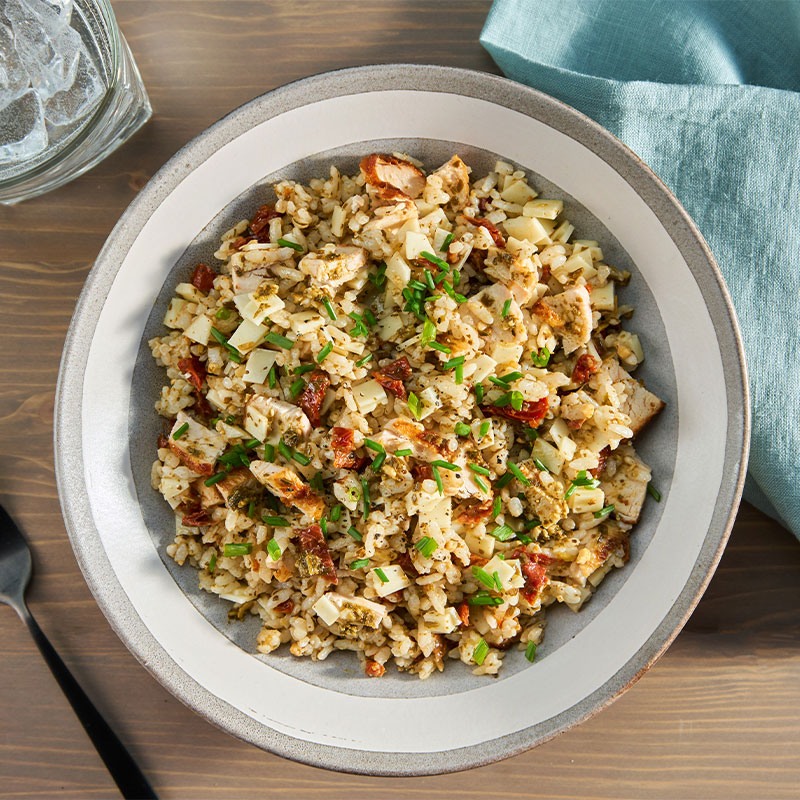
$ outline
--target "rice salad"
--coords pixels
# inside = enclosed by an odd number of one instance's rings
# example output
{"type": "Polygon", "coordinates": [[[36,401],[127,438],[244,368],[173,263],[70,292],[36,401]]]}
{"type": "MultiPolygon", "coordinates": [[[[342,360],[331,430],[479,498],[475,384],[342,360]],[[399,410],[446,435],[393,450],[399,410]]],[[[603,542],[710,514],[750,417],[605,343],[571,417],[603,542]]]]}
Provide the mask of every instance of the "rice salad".
{"type": "Polygon", "coordinates": [[[470,169],[457,155],[429,174],[413,156],[398,154],[368,154],[353,177],[330,168],[329,176],[302,185],[288,179],[274,185],[275,198],[223,235],[215,268],[201,263],[176,289],[163,322],[170,332],[149,342],[153,355],[168,375],[155,409],[169,421],[159,441],[151,482],[175,511],[176,531],[167,555],[198,570],[200,588],[231,602],[230,618],[257,615],[262,626],[253,647],[266,654],[287,643],[293,655],[322,660],[336,650],[355,650],[366,675],[380,678],[389,662],[424,679],[457,658],[478,674],[497,675],[506,649],[519,648],[531,662],[545,628],[545,608],[561,602],[577,613],[609,571],[628,561],[630,535],[649,492],[657,499],[649,468],[637,455],[631,441],[664,405],[630,374],[645,358],[639,338],[622,327],[634,309],[620,303],[616,292],[631,276],[605,263],[598,242],[577,239],[560,200],[540,198],[519,169],[499,160],[491,173],[471,182],[470,169]]]}

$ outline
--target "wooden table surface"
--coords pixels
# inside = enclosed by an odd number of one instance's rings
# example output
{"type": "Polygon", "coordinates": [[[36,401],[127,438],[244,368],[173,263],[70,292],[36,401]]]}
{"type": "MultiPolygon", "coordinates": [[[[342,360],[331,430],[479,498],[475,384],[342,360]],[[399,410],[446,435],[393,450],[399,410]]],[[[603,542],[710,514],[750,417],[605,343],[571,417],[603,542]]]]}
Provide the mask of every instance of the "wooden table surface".
{"type": "MultiPolygon", "coordinates": [[[[277,797],[288,791],[293,798],[401,798],[412,792],[423,798],[800,798],[800,546],[788,532],[744,504],[722,562],[703,600],[667,654],[636,686],[608,709],[581,726],[532,751],[496,765],[454,775],[413,779],[376,779],[324,772],[262,752],[215,729],[171,696],[136,662],[108,625],[88,591],[68,543],[57,500],[51,443],[55,384],[62,345],[73,307],[94,257],[124,208],[167,157],[216,119],[256,95],[297,78],[334,68],[380,62],[429,62],[498,71],[476,40],[489,6],[488,2],[255,2],[251,0],[116,0],[114,7],[149,90],[156,113],[144,130],[94,170],[60,190],[13,208],[0,208],[0,401],[0,500],[32,541],[37,573],[29,595],[33,612],[66,662],[131,750],[163,798],[277,797]]],[[[115,787],[26,632],[11,609],[0,606],[0,797],[115,797],[115,787]]]]}

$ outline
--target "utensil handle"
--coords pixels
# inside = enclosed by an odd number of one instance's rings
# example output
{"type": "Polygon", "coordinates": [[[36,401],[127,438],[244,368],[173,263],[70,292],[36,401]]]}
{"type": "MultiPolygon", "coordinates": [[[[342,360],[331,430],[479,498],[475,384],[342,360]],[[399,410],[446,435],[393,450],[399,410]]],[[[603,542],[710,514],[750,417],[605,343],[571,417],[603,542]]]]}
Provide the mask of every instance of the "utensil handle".
{"type": "Polygon", "coordinates": [[[45,635],[27,607],[24,619],[33,638],[52,672],[117,785],[123,797],[138,800],[157,799],[157,795],[124,746],[106,722],[70,672],[45,635]]]}

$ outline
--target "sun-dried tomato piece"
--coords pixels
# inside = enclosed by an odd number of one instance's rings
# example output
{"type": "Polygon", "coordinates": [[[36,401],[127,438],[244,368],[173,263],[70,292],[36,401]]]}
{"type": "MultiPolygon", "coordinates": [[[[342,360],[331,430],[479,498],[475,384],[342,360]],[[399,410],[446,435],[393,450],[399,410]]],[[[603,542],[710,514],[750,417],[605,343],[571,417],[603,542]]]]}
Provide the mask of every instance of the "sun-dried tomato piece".
{"type": "Polygon", "coordinates": [[[389,377],[393,379],[401,380],[405,380],[410,377],[412,373],[412,369],[408,361],[407,357],[403,356],[387,365],[381,367],[381,371],[389,377]]]}
{"type": "Polygon", "coordinates": [[[458,614],[461,620],[462,625],[465,627],[470,625],[470,609],[468,601],[464,600],[458,607],[458,614]]]}
{"type": "Polygon", "coordinates": [[[406,574],[410,574],[414,576],[418,575],[417,570],[412,560],[410,553],[407,551],[398,555],[395,560],[397,564],[401,567],[406,574]]]}
{"type": "Polygon", "coordinates": [[[373,376],[382,387],[400,399],[405,400],[407,396],[406,390],[403,381],[410,377],[412,369],[406,357],[402,357],[378,370],[373,372],[373,376]]]}
{"type": "Polygon", "coordinates": [[[486,499],[476,503],[468,504],[457,516],[457,521],[464,524],[475,524],[485,519],[491,515],[493,507],[493,503],[492,499],[486,499]]]}
{"type": "Polygon", "coordinates": [[[485,214],[488,211],[489,199],[488,197],[482,197],[484,198],[479,198],[478,203],[478,208],[481,214],[485,214]]]}
{"type": "Polygon", "coordinates": [[[199,391],[202,389],[202,385],[206,377],[207,373],[205,364],[196,356],[191,357],[178,360],[178,369],[186,379],[190,383],[199,391]]]}
{"type": "Polygon", "coordinates": [[[368,659],[365,664],[364,671],[367,676],[372,677],[382,677],[385,672],[385,668],[383,665],[376,661],[368,659]]]}
{"type": "Polygon", "coordinates": [[[274,607],[277,612],[284,614],[291,614],[294,608],[294,602],[290,598],[278,604],[274,607]]]}
{"type": "Polygon", "coordinates": [[[206,510],[202,509],[196,509],[183,515],[182,520],[183,526],[192,527],[206,526],[211,524],[211,519],[206,510]]]}
{"type": "Polygon", "coordinates": [[[519,547],[509,556],[513,559],[520,559],[525,562],[529,561],[547,566],[559,560],[544,553],[536,552],[531,552],[523,547],[519,547]]]}
{"type": "Polygon", "coordinates": [[[330,385],[330,379],[326,373],[319,371],[315,371],[311,375],[308,383],[299,398],[298,403],[305,413],[311,423],[315,427],[321,426],[321,406],[325,395],[330,385]]]}
{"type": "Polygon", "coordinates": [[[193,270],[190,281],[192,285],[202,292],[208,294],[213,287],[213,282],[217,274],[212,268],[202,263],[198,263],[193,270]]]}
{"type": "Polygon", "coordinates": [[[383,373],[376,371],[372,373],[375,379],[384,389],[388,391],[400,400],[405,400],[407,396],[406,390],[402,381],[390,378],[383,373]]]}
{"type": "Polygon", "coordinates": [[[356,469],[357,458],[354,453],[356,447],[354,441],[354,432],[352,429],[343,427],[334,427],[331,431],[331,445],[334,455],[334,465],[336,468],[351,469],[356,469]]]}
{"type": "Polygon", "coordinates": [[[305,528],[295,529],[294,533],[298,540],[299,553],[296,562],[301,577],[323,576],[333,584],[338,584],[338,579],[333,561],[319,524],[315,524],[305,528]]]}
{"type": "Polygon", "coordinates": [[[598,455],[598,466],[595,468],[588,470],[596,479],[600,477],[605,468],[608,457],[611,451],[609,446],[607,446],[601,450],[598,455]]]}
{"type": "Polygon", "coordinates": [[[573,430],[578,430],[582,427],[586,420],[583,419],[577,420],[568,419],[567,422],[568,426],[573,430]]]}
{"type": "Polygon", "coordinates": [[[414,478],[418,481],[422,481],[428,479],[433,479],[433,473],[432,468],[429,464],[421,463],[416,463],[412,465],[410,470],[414,478]]]}
{"type": "Polygon", "coordinates": [[[193,408],[197,415],[206,420],[212,419],[215,415],[215,411],[206,399],[204,395],[197,393],[193,408]]]}
{"type": "Polygon", "coordinates": [[[169,441],[166,435],[162,434],[158,436],[157,443],[157,448],[160,449],[169,447],[169,441]]]}
{"type": "Polygon", "coordinates": [[[545,566],[541,564],[530,561],[521,565],[521,569],[525,582],[525,586],[521,591],[522,596],[530,603],[534,603],[548,582],[545,566]]]}
{"type": "Polygon", "coordinates": [[[590,354],[583,354],[578,358],[572,373],[571,378],[572,382],[578,384],[586,383],[592,375],[596,373],[599,367],[599,361],[590,354]]]}
{"type": "Polygon", "coordinates": [[[281,212],[276,212],[274,204],[269,203],[263,205],[257,210],[250,223],[250,229],[253,234],[257,236],[268,227],[271,220],[282,216],[281,212]]]}
{"type": "Polygon", "coordinates": [[[485,228],[498,248],[505,248],[506,244],[503,236],[499,229],[491,222],[483,218],[474,218],[467,215],[464,215],[467,221],[476,226],[485,228]]]}
{"type": "Polygon", "coordinates": [[[527,422],[533,427],[537,427],[542,421],[548,410],[548,398],[545,397],[537,401],[523,401],[522,406],[519,410],[515,410],[510,404],[505,406],[499,407],[495,405],[481,405],[480,407],[484,414],[502,417],[513,420],[527,422]]]}
{"type": "Polygon", "coordinates": [[[551,268],[549,264],[545,264],[541,266],[539,282],[546,283],[549,279],[551,275],[551,268]]]}
{"type": "Polygon", "coordinates": [[[474,553],[470,555],[470,565],[484,566],[490,560],[474,553]]]}

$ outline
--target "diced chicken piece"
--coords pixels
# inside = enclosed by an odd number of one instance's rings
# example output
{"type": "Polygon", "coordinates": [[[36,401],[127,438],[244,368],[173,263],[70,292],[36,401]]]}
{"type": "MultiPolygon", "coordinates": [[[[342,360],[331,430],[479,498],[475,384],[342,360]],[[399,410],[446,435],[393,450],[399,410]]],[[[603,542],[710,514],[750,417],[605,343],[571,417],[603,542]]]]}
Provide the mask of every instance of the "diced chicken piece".
{"type": "Polygon", "coordinates": [[[312,430],[311,422],[301,408],[292,404],[262,395],[256,394],[248,400],[245,406],[244,429],[259,441],[275,444],[282,439],[291,447],[295,447],[307,438],[312,430]]]}
{"type": "Polygon", "coordinates": [[[588,541],[584,541],[575,561],[570,565],[569,572],[571,577],[583,583],[588,576],[603,566],[612,558],[619,564],[628,560],[629,554],[629,542],[627,532],[621,530],[613,521],[609,521],[603,527],[592,529],[588,541]]]}
{"type": "Polygon", "coordinates": [[[377,435],[376,439],[391,453],[399,449],[411,448],[413,457],[428,460],[442,458],[447,452],[446,448],[441,437],[432,431],[427,431],[422,424],[403,418],[395,418],[388,423],[383,431],[377,435]]]}
{"type": "Polygon", "coordinates": [[[218,490],[228,508],[236,510],[247,508],[250,502],[259,498],[263,490],[250,471],[244,467],[232,471],[227,477],[217,483],[214,488],[218,490]]]}
{"type": "Polygon", "coordinates": [[[536,291],[539,281],[539,272],[538,268],[524,251],[513,253],[506,249],[491,246],[488,251],[485,261],[485,272],[496,280],[508,287],[518,305],[525,305],[536,295],[536,291]]]}
{"type": "Polygon", "coordinates": [[[193,482],[192,487],[193,491],[197,496],[199,500],[201,509],[208,510],[223,504],[223,498],[217,489],[216,485],[208,486],[205,485],[205,478],[201,478],[193,482]]]}
{"type": "Polygon", "coordinates": [[[519,464],[519,468],[530,482],[530,486],[520,485],[527,504],[530,508],[533,516],[541,521],[544,528],[552,533],[560,520],[568,516],[569,510],[563,497],[565,492],[562,483],[557,480],[547,483],[542,480],[541,473],[532,461],[526,461],[519,464]]]}
{"type": "Polygon", "coordinates": [[[400,227],[412,219],[418,219],[418,209],[412,200],[396,190],[391,190],[397,192],[397,196],[392,198],[387,204],[376,208],[372,219],[365,224],[363,230],[394,230],[400,227]]]}
{"type": "Polygon", "coordinates": [[[527,332],[521,310],[509,288],[501,284],[495,283],[482,289],[467,302],[461,306],[461,313],[473,317],[475,325],[480,328],[491,325],[490,338],[497,342],[516,344],[523,342],[527,336],[527,332]]]}
{"type": "Polygon", "coordinates": [[[564,353],[569,354],[590,341],[592,328],[592,315],[588,290],[583,286],[574,286],[558,294],[544,297],[532,307],[532,311],[548,323],[553,330],[561,336],[564,353]]]}
{"type": "Polygon", "coordinates": [[[233,290],[236,295],[245,294],[256,291],[262,282],[270,278],[271,274],[269,267],[259,267],[255,269],[248,270],[234,267],[231,272],[233,290]]]}
{"type": "Polygon", "coordinates": [[[619,409],[630,418],[630,427],[636,436],[664,407],[665,403],[647,389],[624,369],[615,358],[605,360],[589,385],[594,389],[607,382],[623,384],[626,398],[619,409]]]}
{"type": "Polygon", "coordinates": [[[232,282],[235,295],[255,291],[263,280],[274,277],[271,270],[274,266],[287,263],[292,264],[294,258],[297,254],[293,248],[285,247],[257,250],[257,262],[243,261],[243,264],[232,267],[232,282]]]}
{"type": "Polygon", "coordinates": [[[647,493],[647,487],[651,477],[650,468],[640,459],[630,445],[621,445],[609,458],[599,486],[604,492],[606,505],[614,505],[614,514],[619,521],[633,525],[638,521],[647,493]]]}
{"type": "Polygon", "coordinates": [[[378,195],[386,199],[396,197],[398,192],[413,199],[417,198],[422,192],[426,182],[425,177],[421,170],[412,163],[388,154],[372,154],[361,160],[360,167],[368,184],[376,190],[378,195]]]}
{"type": "Polygon", "coordinates": [[[253,474],[269,491],[277,496],[284,504],[293,506],[311,518],[317,520],[321,518],[325,511],[325,504],[323,499],[311,489],[294,470],[289,467],[263,461],[253,461],[250,465],[250,470],[253,474]]]}
{"type": "Polygon", "coordinates": [[[432,173],[441,178],[444,191],[450,195],[453,207],[460,209],[468,203],[470,190],[469,179],[470,170],[458,155],[454,155],[450,160],[432,173]]]}
{"type": "Polygon", "coordinates": [[[328,592],[316,601],[312,607],[319,618],[327,625],[338,624],[343,634],[350,636],[355,634],[363,627],[378,628],[387,612],[386,606],[357,596],[349,597],[337,592],[328,592]]]}
{"type": "Polygon", "coordinates": [[[338,245],[334,248],[306,254],[299,263],[299,268],[302,273],[311,277],[313,283],[318,286],[337,287],[358,276],[359,272],[365,268],[367,259],[367,251],[359,247],[338,245]]]}
{"type": "Polygon", "coordinates": [[[225,445],[223,437],[215,431],[209,429],[189,417],[185,412],[181,411],[178,415],[168,438],[169,447],[187,467],[197,473],[203,475],[211,475],[214,471],[214,465],[219,455],[223,452],[225,445]],[[174,434],[187,423],[188,427],[178,440],[174,438],[174,434]]]}

